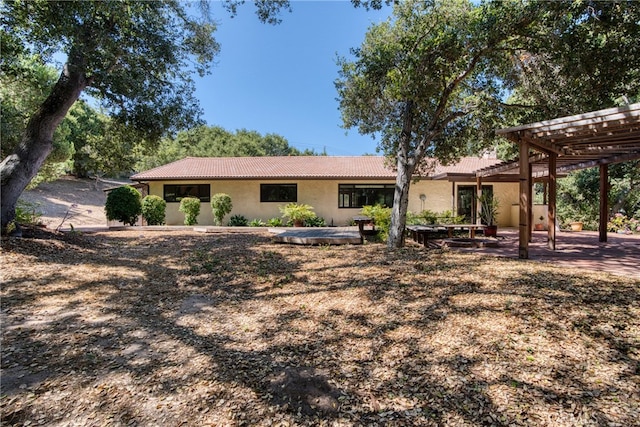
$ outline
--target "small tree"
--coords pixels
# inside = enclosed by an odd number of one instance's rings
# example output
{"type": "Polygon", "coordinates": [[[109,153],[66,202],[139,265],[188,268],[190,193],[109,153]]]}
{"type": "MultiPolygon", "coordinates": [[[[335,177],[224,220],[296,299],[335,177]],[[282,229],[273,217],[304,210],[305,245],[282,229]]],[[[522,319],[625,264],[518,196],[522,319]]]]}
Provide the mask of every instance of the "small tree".
{"type": "Polygon", "coordinates": [[[142,211],[141,198],[140,192],[131,186],[120,186],[108,193],[105,208],[106,215],[108,220],[116,220],[125,224],[134,225],[142,211]]]}
{"type": "Polygon", "coordinates": [[[232,202],[231,198],[228,194],[222,193],[218,193],[213,196],[211,200],[211,204],[216,225],[221,226],[224,216],[228,214],[232,211],[232,202]]]}
{"type": "Polygon", "coordinates": [[[142,203],[142,209],[141,211],[143,216],[147,222],[148,225],[161,225],[165,223],[165,219],[166,201],[160,197],[155,195],[148,195],[143,198],[142,203]]]}
{"type": "Polygon", "coordinates": [[[185,213],[184,225],[193,225],[197,224],[197,218],[200,212],[200,201],[198,198],[190,197],[185,197],[180,201],[179,211],[185,213]]]}

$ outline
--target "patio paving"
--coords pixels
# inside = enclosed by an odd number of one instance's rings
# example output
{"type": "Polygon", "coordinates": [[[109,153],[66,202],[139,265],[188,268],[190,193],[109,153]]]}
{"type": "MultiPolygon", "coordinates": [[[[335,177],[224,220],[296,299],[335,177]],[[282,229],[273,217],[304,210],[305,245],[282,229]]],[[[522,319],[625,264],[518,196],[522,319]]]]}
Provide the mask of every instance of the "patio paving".
{"type": "MultiPolygon", "coordinates": [[[[640,235],[627,235],[612,233],[607,234],[607,242],[599,242],[598,232],[593,231],[571,232],[560,231],[556,235],[556,250],[552,251],[547,246],[547,231],[533,231],[533,240],[529,245],[529,259],[544,262],[549,262],[557,265],[596,271],[605,271],[616,274],[640,279],[640,235]]],[[[519,233],[517,228],[500,228],[498,235],[500,243],[498,247],[462,248],[452,248],[452,250],[470,251],[495,256],[518,258],[519,233]]]]}

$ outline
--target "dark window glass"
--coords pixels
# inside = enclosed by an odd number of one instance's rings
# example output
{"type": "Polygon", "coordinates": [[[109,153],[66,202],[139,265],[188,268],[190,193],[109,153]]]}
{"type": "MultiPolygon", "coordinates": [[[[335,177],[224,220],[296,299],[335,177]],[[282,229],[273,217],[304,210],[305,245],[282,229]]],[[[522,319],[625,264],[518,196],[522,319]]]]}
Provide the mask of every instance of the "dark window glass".
{"type": "Polygon", "coordinates": [[[261,184],[260,191],[260,202],[297,202],[297,184],[261,184]]]}
{"type": "Polygon", "coordinates": [[[186,197],[192,197],[199,198],[201,202],[210,202],[210,184],[185,184],[183,185],[164,185],[164,200],[167,202],[179,202],[186,197]]]}
{"type": "Polygon", "coordinates": [[[339,184],[339,208],[361,208],[364,206],[382,205],[390,208],[393,204],[395,184],[339,184]]]}

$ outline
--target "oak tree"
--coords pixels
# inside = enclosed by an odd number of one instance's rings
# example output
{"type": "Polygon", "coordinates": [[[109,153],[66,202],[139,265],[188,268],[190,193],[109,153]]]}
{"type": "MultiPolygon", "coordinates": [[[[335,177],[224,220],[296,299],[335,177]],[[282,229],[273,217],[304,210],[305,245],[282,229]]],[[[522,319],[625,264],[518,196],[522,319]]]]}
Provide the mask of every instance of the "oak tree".
{"type": "MultiPolygon", "coordinates": [[[[6,0],[0,5],[3,72],[21,72],[13,58],[38,53],[43,63],[54,63],[62,55],[64,59],[58,79],[49,94],[29,119],[20,142],[12,153],[6,156],[0,165],[1,183],[1,223],[3,233],[14,217],[17,199],[40,168],[52,149],[54,132],[71,107],[83,93],[91,96],[117,122],[135,131],[139,140],[152,143],[168,133],[196,125],[201,112],[194,94],[193,74],[206,74],[219,47],[213,36],[216,27],[207,10],[208,3],[203,0],[199,11],[189,4],[175,0],[141,1],[134,0],[92,1],[6,0]]],[[[288,1],[257,1],[257,12],[264,23],[274,19],[281,8],[288,8],[288,1]]],[[[228,1],[229,6],[237,6],[241,1],[228,1]]]]}

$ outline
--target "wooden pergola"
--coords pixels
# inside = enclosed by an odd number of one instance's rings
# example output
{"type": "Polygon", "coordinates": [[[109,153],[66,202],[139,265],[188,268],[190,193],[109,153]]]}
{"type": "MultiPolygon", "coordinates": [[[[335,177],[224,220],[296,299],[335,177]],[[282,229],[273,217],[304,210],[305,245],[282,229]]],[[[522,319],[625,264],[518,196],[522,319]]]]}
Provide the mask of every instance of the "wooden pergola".
{"type": "Polygon", "coordinates": [[[529,258],[528,247],[532,237],[532,205],[533,181],[543,179],[548,181],[548,244],[550,249],[556,250],[556,213],[557,177],[572,171],[598,166],[600,170],[600,195],[599,238],[602,243],[607,241],[608,202],[608,165],[632,160],[640,159],[640,103],[607,109],[499,130],[496,132],[519,145],[519,159],[480,170],[476,174],[479,190],[483,178],[489,178],[493,180],[516,181],[520,182],[519,213],[519,258],[529,258]]]}

